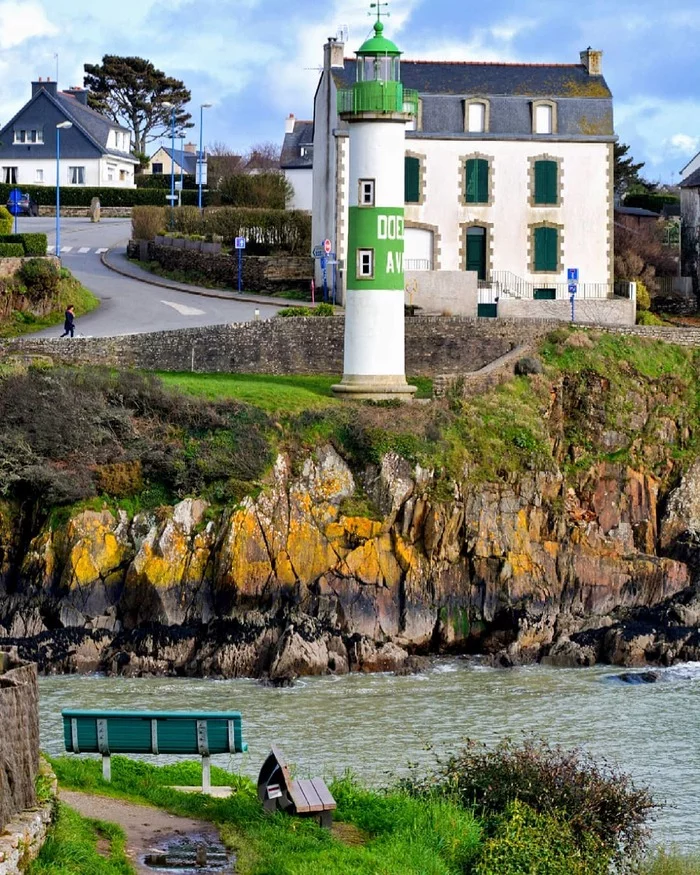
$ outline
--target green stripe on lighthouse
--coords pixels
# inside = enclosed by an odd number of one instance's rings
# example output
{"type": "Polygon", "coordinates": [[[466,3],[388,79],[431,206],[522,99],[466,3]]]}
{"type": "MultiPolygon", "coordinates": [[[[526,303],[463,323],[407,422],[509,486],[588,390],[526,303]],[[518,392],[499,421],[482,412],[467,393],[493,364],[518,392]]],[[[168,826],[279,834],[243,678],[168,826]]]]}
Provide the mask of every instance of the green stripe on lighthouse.
{"type": "Polygon", "coordinates": [[[353,247],[348,253],[347,278],[347,289],[352,290],[372,289],[379,290],[404,290],[404,211],[403,207],[349,207],[349,238],[353,247]],[[372,250],[374,254],[374,268],[372,277],[363,277],[358,274],[358,250],[372,250]]]}

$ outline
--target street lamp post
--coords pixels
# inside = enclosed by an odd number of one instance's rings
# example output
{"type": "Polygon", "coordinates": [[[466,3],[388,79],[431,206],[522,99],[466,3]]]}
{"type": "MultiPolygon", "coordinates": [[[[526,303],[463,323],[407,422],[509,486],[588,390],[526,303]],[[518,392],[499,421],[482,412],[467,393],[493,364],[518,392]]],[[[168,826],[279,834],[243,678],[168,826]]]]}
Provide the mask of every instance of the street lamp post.
{"type": "Polygon", "coordinates": [[[201,213],[203,208],[202,205],[202,181],[204,166],[203,139],[203,112],[205,108],[209,108],[213,105],[209,103],[200,105],[200,137],[199,152],[196,165],[198,173],[197,172],[198,190],[198,207],[201,213]]]}
{"type": "Polygon", "coordinates": [[[74,125],[69,121],[65,121],[56,125],[56,239],[55,254],[60,260],[60,131],[63,129],[69,129],[74,125]]]}
{"type": "Polygon", "coordinates": [[[183,205],[184,177],[185,133],[183,129],[180,133],[181,156],[180,154],[180,184],[179,205],[183,205]]]}
{"type": "Polygon", "coordinates": [[[175,115],[176,109],[174,105],[171,108],[171,175],[170,208],[171,208],[169,224],[171,231],[174,227],[175,181],[175,115]]]}

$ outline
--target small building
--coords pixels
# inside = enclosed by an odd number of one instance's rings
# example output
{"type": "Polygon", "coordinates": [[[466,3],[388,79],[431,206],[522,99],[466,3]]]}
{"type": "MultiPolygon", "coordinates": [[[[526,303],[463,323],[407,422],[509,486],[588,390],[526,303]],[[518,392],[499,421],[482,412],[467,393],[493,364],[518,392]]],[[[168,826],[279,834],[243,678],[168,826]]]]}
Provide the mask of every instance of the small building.
{"type": "Polygon", "coordinates": [[[116,187],[134,188],[135,169],[140,162],[131,152],[130,131],[89,107],[87,90],[77,87],[60,92],[56,82],[41,79],[31,83],[31,98],[0,131],[0,182],[13,185],[56,185],[57,125],[69,122],[71,127],[62,129],[60,135],[60,186],[116,187]]]}
{"type": "Polygon", "coordinates": [[[692,278],[693,291],[696,296],[700,296],[700,166],[680,182],[681,200],[681,275],[692,278]]]}
{"type": "Polygon", "coordinates": [[[634,230],[638,230],[644,227],[655,227],[658,223],[660,219],[660,215],[652,211],[646,209],[635,207],[615,206],[615,220],[616,224],[634,230]]]}
{"type": "Polygon", "coordinates": [[[173,168],[176,176],[182,174],[195,176],[197,161],[199,153],[194,143],[186,143],[183,149],[174,149],[170,147],[162,146],[150,157],[147,166],[143,169],[143,174],[160,174],[171,175],[173,168]]]}
{"type": "Polygon", "coordinates": [[[291,113],[285,123],[285,134],[280,157],[280,167],[286,178],[293,188],[293,195],[288,208],[311,212],[312,208],[313,156],[313,121],[301,120],[296,119],[291,113]]]}

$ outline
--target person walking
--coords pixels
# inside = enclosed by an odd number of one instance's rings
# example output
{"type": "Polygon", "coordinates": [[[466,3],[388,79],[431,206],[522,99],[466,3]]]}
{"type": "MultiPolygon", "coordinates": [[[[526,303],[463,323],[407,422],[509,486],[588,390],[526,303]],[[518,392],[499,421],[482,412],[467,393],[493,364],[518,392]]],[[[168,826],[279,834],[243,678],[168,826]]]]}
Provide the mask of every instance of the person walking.
{"type": "Polygon", "coordinates": [[[69,305],[65,312],[64,327],[64,331],[60,338],[65,337],[69,334],[72,339],[74,337],[75,323],[75,310],[74,305],[69,305]]]}

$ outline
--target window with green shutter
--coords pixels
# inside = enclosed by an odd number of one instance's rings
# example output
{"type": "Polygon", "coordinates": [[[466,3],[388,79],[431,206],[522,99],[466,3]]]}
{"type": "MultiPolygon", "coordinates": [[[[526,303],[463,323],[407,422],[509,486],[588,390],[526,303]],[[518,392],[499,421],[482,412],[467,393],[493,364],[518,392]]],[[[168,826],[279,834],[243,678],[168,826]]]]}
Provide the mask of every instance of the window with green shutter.
{"type": "Polygon", "coordinates": [[[550,227],[538,227],[534,229],[534,248],[535,252],[534,261],[534,271],[553,272],[558,271],[559,257],[558,229],[550,227]]]}
{"type": "Polygon", "coordinates": [[[559,201],[558,192],[558,165],[556,161],[548,160],[539,160],[535,162],[535,182],[534,203],[537,205],[557,205],[559,201]]]}
{"type": "Polygon", "coordinates": [[[405,203],[420,203],[420,159],[416,157],[405,156],[405,203]]]}
{"type": "Polygon", "coordinates": [[[468,159],[466,162],[466,202],[477,204],[489,204],[489,162],[485,159],[468,159]]]}

